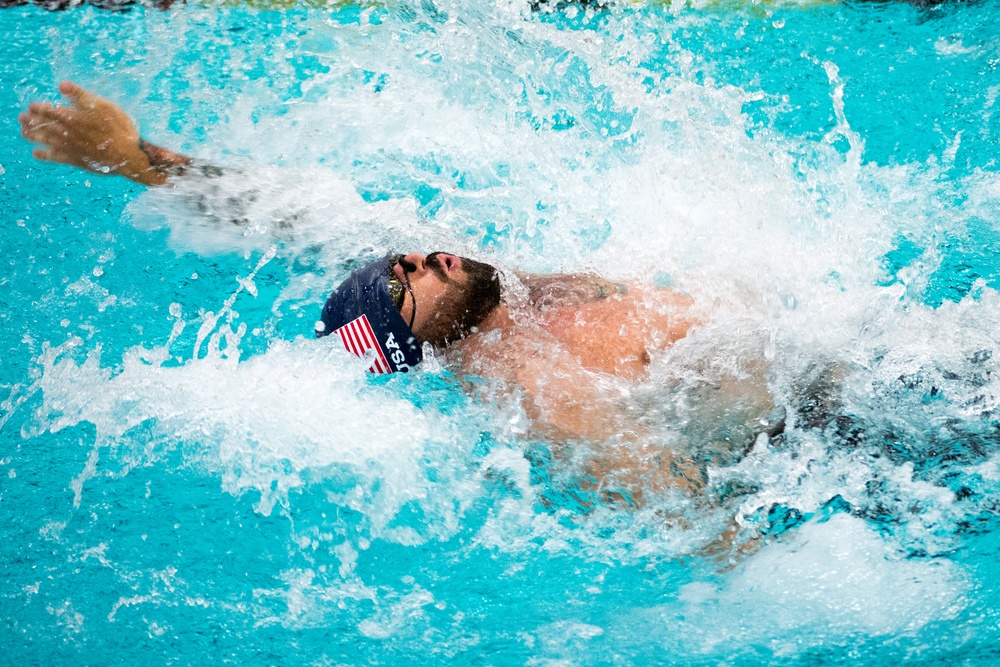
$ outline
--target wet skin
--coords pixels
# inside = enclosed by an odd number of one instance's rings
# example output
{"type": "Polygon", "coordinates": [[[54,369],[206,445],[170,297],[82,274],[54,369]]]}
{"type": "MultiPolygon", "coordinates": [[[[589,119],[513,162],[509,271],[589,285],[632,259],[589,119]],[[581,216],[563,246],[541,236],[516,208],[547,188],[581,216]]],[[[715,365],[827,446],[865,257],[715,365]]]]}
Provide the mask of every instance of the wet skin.
{"type": "MultiPolygon", "coordinates": [[[[502,304],[478,327],[482,331],[499,330],[505,339],[514,333],[514,318],[523,327],[532,327],[548,335],[579,363],[581,367],[633,379],[641,376],[652,352],[666,348],[684,336],[694,321],[687,313],[692,301],[671,291],[634,285],[622,291],[595,275],[540,276],[523,274],[518,276],[532,294],[536,285],[559,285],[562,290],[548,290],[548,296],[532,299],[525,314],[516,306],[513,320],[509,304],[502,304]]],[[[171,178],[182,176],[191,159],[142,141],[132,119],[116,104],[65,80],[59,87],[70,106],[57,106],[44,102],[34,102],[19,117],[23,137],[42,145],[32,153],[39,160],[72,165],[96,173],[117,174],[149,186],[168,184],[171,178]]],[[[416,268],[408,273],[410,290],[406,293],[401,313],[412,313],[413,299],[418,303],[412,329],[418,337],[454,290],[468,279],[459,256],[439,253],[438,270],[431,269],[424,254],[411,253],[403,258],[416,268]]],[[[397,278],[404,278],[402,265],[396,265],[397,278]]]]}
{"type": "MultiPolygon", "coordinates": [[[[532,326],[550,335],[585,368],[631,379],[641,378],[652,353],[667,348],[686,335],[695,320],[689,313],[693,300],[670,290],[636,285],[618,287],[612,294],[605,295],[592,288],[589,296],[581,296],[581,285],[585,295],[588,284],[601,279],[585,275],[559,276],[563,298],[547,299],[544,309],[529,298],[527,318],[518,318],[524,326],[532,326]]],[[[439,271],[434,270],[427,264],[427,256],[412,252],[402,258],[416,270],[406,271],[400,263],[393,269],[400,280],[409,279],[412,293],[405,293],[401,313],[409,315],[415,297],[417,308],[412,329],[418,338],[443,301],[451,295],[455,285],[464,285],[469,278],[462,267],[462,257],[437,252],[439,271]]],[[[472,338],[499,330],[502,336],[513,335],[515,327],[507,304],[502,304],[482,324],[472,338]]],[[[553,277],[524,274],[519,277],[528,287],[535,279],[551,281],[553,277]]]]}
{"type": "MultiPolygon", "coordinates": [[[[592,471],[599,480],[605,471],[626,469],[647,478],[649,486],[677,485],[694,490],[676,458],[659,448],[650,459],[643,448],[613,447],[615,441],[636,439],[634,420],[621,405],[621,383],[643,378],[652,353],[668,348],[687,334],[697,321],[689,298],[669,290],[636,284],[622,286],[593,275],[539,275],[517,274],[529,297],[502,302],[477,326],[477,331],[448,347],[463,372],[495,379],[520,401],[538,433],[555,441],[585,440],[608,443],[606,455],[596,455],[592,471]]],[[[32,153],[40,160],[71,165],[99,174],[117,174],[148,186],[168,185],[193,167],[192,159],[143,141],[131,119],[119,106],[68,81],[59,88],[70,104],[62,107],[43,102],[32,103],[19,117],[23,137],[42,145],[32,153]]],[[[437,270],[418,252],[404,256],[412,269],[404,274],[401,264],[394,267],[398,277],[410,281],[401,309],[407,319],[416,300],[413,330],[418,337],[470,279],[459,256],[439,253],[437,270]]]]}
{"type": "Polygon", "coordinates": [[[411,329],[418,338],[422,338],[421,334],[440,307],[442,301],[450,296],[455,290],[449,282],[462,286],[467,282],[468,277],[462,267],[462,259],[457,256],[438,252],[438,271],[433,270],[428,263],[426,255],[414,252],[403,256],[404,262],[408,264],[412,270],[405,270],[401,261],[392,268],[397,278],[404,282],[409,281],[409,289],[405,293],[400,312],[405,315],[404,319],[409,321],[415,300],[417,306],[411,329]],[[444,274],[447,280],[442,280],[439,271],[444,274]]]}

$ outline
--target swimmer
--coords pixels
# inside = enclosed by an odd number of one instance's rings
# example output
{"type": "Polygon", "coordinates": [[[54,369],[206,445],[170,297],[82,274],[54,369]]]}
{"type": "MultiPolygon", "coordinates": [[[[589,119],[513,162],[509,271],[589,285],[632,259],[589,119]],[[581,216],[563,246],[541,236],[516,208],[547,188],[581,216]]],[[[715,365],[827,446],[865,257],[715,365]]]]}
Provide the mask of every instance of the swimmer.
{"type": "MultiPolygon", "coordinates": [[[[626,487],[634,500],[645,490],[675,488],[694,493],[704,484],[702,474],[684,455],[641,443],[634,417],[622,402],[630,384],[644,378],[651,355],[674,345],[700,323],[691,298],[669,289],[634,283],[618,283],[593,275],[538,275],[514,273],[503,290],[501,272],[488,264],[444,252],[389,255],[356,271],[331,294],[315,327],[318,337],[335,336],[352,352],[369,360],[373,372],[407,371],[420,362],[425,344],[440,352],[464,374],[496,380],[491,386],[521,402],[536,435],[554,443],[590,442],[595,453],[586,468],[599,488],[626,487]]],[[[131,118],[118,106],[68,81],[58,87],[71,104],[62,107],[36,101],[19,118],[24,138],[41,145],[32,151],[36,159],[75,166],[99,174],[116,174],[150,187],[166,186],[197,169],[210,176],[220,170],[142,140],[131,118]]]]}

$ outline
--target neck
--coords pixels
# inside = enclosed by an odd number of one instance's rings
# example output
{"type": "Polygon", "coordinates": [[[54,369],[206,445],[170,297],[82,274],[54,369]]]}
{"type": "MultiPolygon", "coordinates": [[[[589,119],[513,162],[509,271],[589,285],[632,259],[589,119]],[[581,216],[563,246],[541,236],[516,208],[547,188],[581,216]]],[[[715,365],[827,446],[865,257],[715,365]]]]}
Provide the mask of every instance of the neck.
{"type": "Polygon", "coordinates": [[[514,326],[514,322],[510,315],[509,309],[506,304],[501,303],[489,313],[477,327],[480,332],[485,332],[497,329],[506,330],[514,326]]]}
{"type": "MultiPolygon", "coordinates": [[[[508,308],[505,304],[501,303],[491,311],[487,315],[475,328],[477,332],[487,332],[500,329],[505,332],[514,327],[515,323],[510,316],[508,308]]],[[[436,343],[425,336],[426,332],[412,332],[420,343],[429,342],[437,349],[445,349],[460,344],[476,334],[468,334],[464,335],[459,338],[454,338],[443,343],[436,343]]]]}

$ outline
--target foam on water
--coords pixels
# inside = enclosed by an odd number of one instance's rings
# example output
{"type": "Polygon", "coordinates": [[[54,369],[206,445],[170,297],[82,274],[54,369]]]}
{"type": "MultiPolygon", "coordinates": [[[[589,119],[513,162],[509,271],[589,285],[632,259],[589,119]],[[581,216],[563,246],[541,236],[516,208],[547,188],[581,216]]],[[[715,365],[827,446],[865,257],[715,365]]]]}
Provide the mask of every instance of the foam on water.
{"type": "Polygon", "coordinates": [[[338,503],[364,513],[373,537],[419,544],[416,532],[409,528],[387,529],[402,505],[418,502],[427,519],[426,534],[444,537],[455,530],[456,514],[467,501],[465,489],[476,477],[466,469],[471,444],[457,429],[475,422],[477,409],[463,411],[461,421],[443,416],[430,405],[418,410],[389,385],[375,388],[366,381],[364,365],[337,345],[300,340],[292,343],[276,342],[268,352],[240,363],[232,351],[238,344],[238,334],[226,326],[215,334],[207,356],[179,365],[167,365],[169,350],[133,349],[114,372],[102,366],[99,346],[78,364],[71,354],[79,339],[47,351],[40,360],[43,371],[38,387],[45,401],[35,414],[37,426],[53,432],[84,421],[96,426],[94,450],[87,468],[74,483],[78,506],[88,477],[94,474],[100,452],[111,450],[118,465],[143,465],[164,457],[164,450],[183,447],[186,458],[221,474],[224,488],[234,494],[252,490],[261,495],[255,509],[267,515],[276,503],[287,505],[289,492],[316,476],[343,483],[340,493],[330,491],[338,503]],[[434,489],[444,485],[454,495],[441,501],[434,489]]]}
{"type": "MultiPolygon", "coordinates": [[[[77,507],[86,504],[88,484],[101,470],[163,465],[174,452],[236,496],[249,493],[264,516],[278,507],[292,526],[289,549],[316,561],[283,570],[281,584],[260,594],[281,601],[260,622],[321,625],[352,603],[352,630],[371,640],[404,639],[433,624],[444,600],[415,581],[363,581],[357,571],[374,541],[407,548],[462,539],[452,558],[568,558],[620,567],[690,558],[698,564],[664,604],[635,611],[657,644],[692,659],[725,655],[734,642],[785,657],[859,637],[912,636],[964,613],[978,584],[947,556],[961,546],[963,526],[996,505],[1000,295],[981,280],[963,298],[938,304],[931,288],[953,238],[965,235],[970,218],[996,228],[1000,179],[982,171],[950,179],[961,138],[928,163],[866,164],[863,140],[852,128],[839,67],[819,53],[803,55],[826,81],[833,128],[818,140],[757,126],[745,109],[776,93],[717,82],[711,66],[682,46],[678,34],[703,26],[705,17],[668,7],[588,9],[576,29],[531,15],[522,3],[454,1],[364,9],[355,24],[302,13],[282,20],[287,40],[237,43],[239,19],[196,11],[146,17],[150,34],[184,34],[194,44],[142,39],[119,25],[121,47],[144,55],[90,81],[109,97],[154,100],[169,88],[179,62],[190,85],[161,109],[133,108],[161,144],[201,127],[192,152],[242,171],[145,194],[130,205],[127,218],[142,226],[166,225],[178,247],[209,253],[246,252],[240,294],[196,316],[171,309],[176,331],[169,341],[142,341],[117,360],[102,358],[101,334],[48,347],[37,360],[37,379],[25,393],[39,396],[23,435],[30,439],[83,424],[94,425],[90,459],[72,483],[77,507]],[[707,323],[652,362],[649,377],[630,389],[636,414],[649,426],[643,445],[711,452],[704,498],[663,492],[639,510],[572,505],[573,465],[544,460],[547,444],[533,441],[520,407],[467,397],[443,360],[431,359],[415,374],[376,381],[331,341],[271,339],[265,351],[248,356],[236,307],[256,297],[254,275],[273,255],[292,268],[278,302],[317,310],[324,293],[357,262],[393,250],[451,249],[528,271],[588,271],[673,286],[694,296],[707,323]],[[236,78],[224,101],[213,69],[190,59],[218,28],[231,44],[224,68],[236,78]],[[324,522],[306,510],[316,498],[354,513],[352,527],[334,540],[324,522]],[[917,248],[916,258],[890,270],[886,259],[904,237],[917,248]],[[780,437],[757,436],[759,425],[779,413],[787,422],[780,437]],[[185,325],[201,329],[191,348],[182,334],[185,325]]],[[[600,626],[565,618],[537,628],[536,661],[569,659],[592,646],[622,640],[627,613],[600,626]]],[[[57,45],[56,71],[79,58],[76,43],[57,45]]],[[[949,42],[938,49],[948,57],[977,57],[977,51],[949,42]]],[[[52,612],[76,624],[71,607],[52,612]]]]}
{"type": "Polygon", "coordinates": [[[914,562],[903,559],[861,520],[838,514],[825,523],[808,523],[785,543],[771,544],[738,569],[719,590],[702,583],[684,586],[679,597],[685,606],[685,629],[692,631],[704,643],[703,651],[736,640],[770,643],[778,656],[800,652],[804,643],[843,642],[855,634],[890,635],[914,633],[929,622],[953,619],[966,604],[963,595],[968,588],[964,573],[947,561],[914,562]]]}

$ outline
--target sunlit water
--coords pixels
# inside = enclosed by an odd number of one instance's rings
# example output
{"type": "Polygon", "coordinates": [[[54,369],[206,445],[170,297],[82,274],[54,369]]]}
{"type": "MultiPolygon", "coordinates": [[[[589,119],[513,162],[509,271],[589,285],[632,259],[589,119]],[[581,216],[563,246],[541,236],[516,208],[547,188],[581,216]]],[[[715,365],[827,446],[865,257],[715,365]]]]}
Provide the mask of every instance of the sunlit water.
{"type": "Polygon", "coordinates": [[[0,133],[2,404],[0,452],[0,652],[3,664],[482,664],[509,665],[996,664],[1000,659],[1000,432],[1000,185],[996,162],[1000,50],[997,0],[922,9],[903,4],[681,6],[624,3],[611,9],[531,12],[523,2],[444,1],[273,11],[192,5],[165,12],[13,9],[0,12],[0,133]],[[412,375],[369,377],[363,363],[310,333],[327,292],[358,263],[392,251],[441,248],[530,271],[593,271],[677,288],[695,297],[707,323],[652,363],[649,378],[626,388],[645,444],[702,456],[709,483],[704,496],[652,492],[638,510],[585,498],[577,459],[532,436],[520,407],[466,391],[445,359],[431,359],[412,375]],[[148,139],[242,172],[150,193],[123,182],[32,162],[15,114],[68,77],[124,104],[148,139]],[[757,437],[742,394],[720,399],[712,386],[761,372],[788,421],[780,438],[757,437]]]}

